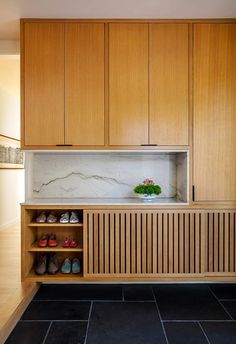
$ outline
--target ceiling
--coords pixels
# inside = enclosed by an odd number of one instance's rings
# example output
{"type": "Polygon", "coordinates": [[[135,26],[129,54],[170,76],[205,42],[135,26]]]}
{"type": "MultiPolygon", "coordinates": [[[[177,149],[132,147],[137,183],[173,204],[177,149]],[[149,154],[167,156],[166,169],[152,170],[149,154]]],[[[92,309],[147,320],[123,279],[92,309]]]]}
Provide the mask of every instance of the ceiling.
{"type": "Polygon", "coordinates": [[[0,0],[0,39],[10,40],[19,38],[19,18],[236,18],[236,0],[144,0],[0,0]]]}

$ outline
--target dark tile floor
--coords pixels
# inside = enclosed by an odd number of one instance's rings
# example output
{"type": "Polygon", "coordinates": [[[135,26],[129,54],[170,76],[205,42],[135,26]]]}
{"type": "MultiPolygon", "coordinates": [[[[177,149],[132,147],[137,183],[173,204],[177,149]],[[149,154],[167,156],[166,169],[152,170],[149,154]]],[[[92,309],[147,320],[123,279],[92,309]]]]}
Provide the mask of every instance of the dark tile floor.
{"type": "Polygon", "coordinates": [[[7,340],[6,344],[115,344],[167,344],[236,344],[236,284],[161,284],[149,285],[137,284],[129,285],[99,284],[82,285],[76,284],[71,285],[65,284],[44,284],[40,289],[7,340]]]}

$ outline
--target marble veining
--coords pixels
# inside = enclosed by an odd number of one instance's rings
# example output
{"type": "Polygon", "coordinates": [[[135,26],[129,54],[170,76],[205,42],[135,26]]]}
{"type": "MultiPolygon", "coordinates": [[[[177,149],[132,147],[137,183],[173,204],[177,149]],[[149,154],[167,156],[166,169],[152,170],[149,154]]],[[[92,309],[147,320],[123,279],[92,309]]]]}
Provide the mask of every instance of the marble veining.
{"type": "Polygon", "coordinates": [[[187,176],[186,171],[186,153],[175,154],[161,153],[146,154],[142,153],[134,154],[130,153],[82,154],[58,154],[34,153],[31,162],[32,174],[30,180],[31,185],[27,188],[32,191],[27,198],[137,198],[132,189],[146,178],[151,178],[162,187],[162,192],[158,197],[163,199],[166,198],[176,198],[176,196],[183,201],[186,201],[186,180],[187,176]],[[179,176],[178,170],[182,170],[183,176],[179,176]],[[181,184],[181,190],[178,189],[181,184]]]}

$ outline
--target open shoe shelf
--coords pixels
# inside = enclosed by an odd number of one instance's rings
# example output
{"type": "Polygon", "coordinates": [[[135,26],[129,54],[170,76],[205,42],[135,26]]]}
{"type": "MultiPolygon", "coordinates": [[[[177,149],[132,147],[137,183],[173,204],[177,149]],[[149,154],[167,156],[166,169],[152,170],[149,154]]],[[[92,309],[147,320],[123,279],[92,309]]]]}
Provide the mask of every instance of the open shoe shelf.
{"type": "Polygon", "coordinates": [[[43,248],[38,246],[38,242],[34,242],[28,251],[31,252],[49,252],[47,253],[54,252],[83,252],[83,248],[79,247],[73,248],[63,248],[60,244],[56,247],[47,247],[43,248]]]}
{"type": "Polygon", "coordinates": [[[83,227],[83,224],[81,223],[72,224],[70,223],[66,223],[66,224],[58,222],[54,223],[38,223],[34,221],[28,224],[29,227],[83,227]]]}

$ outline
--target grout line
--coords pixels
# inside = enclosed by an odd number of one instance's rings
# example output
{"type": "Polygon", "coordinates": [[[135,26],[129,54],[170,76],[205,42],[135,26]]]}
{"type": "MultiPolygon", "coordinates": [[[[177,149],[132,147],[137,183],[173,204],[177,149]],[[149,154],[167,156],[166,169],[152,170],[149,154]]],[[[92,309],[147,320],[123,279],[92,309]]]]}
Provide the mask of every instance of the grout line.
{"type": "Polygon", "coordinates": [[[25,319],[23,320],[19,320],[19,322],[86,322],[89,320],[82,320],[68,319],[62,320],[64,319],[49,319],[51,320],[45,319],[47,320],[43,319],[39,319],[29,320],[25,319]]]}
{"type": "Polygon", "coordinates": [[[162,320],[161,314],[158,307],[156,298],[152,287],[151,286],[153,296],[154,298],[157,311],[158,314],[160,319],[161,325],[164,335],[165,339],[166,339],[166,343],[169,344],[169,343],[166,333],[163,321],[162,320]]]}
{"type": "Polygon", "coordinates": [[[42,343],[43,344],[45,344],[47,338],[52,325],[52,321],[51,321],[46,333],[46,334],[42,343]]]}
{"type": "Polygon", "coordinates": [[[230,313],[229,312],[219,299],[217,298],[216,294],[212,291],[210,287],[208,287],[208,288],[212,294],[224,310],[228,315],[232,321],[233,320],[234,320],[230,313]]]}
{"type": "Polygon", "coordinates": [[[208,343],[209,344],[211,344],[209,339],[207,335],[200,322],[197,322],[206,339],[208,343]]]}
{"type": "Polygon", "coordinates": [[[216,322],[214,323],[221,322],[228,322],[230,323],[235,322],[236,324],[236,320],[215,320],[207,319],[209,320],[204,319],[204,320],[199,319],[195,319],[187,320],[189,319],[179,320],[175,320],[169,319],[171,320],[166,319],[161,321],[164,323],[167,322],[181,322],[186,323],[184,322],[188,323],[195,322],[195,323],[200,322],[216,322]]]}
{"type": "Polygon", "coordinates": [[[235,302],[236,300],[236,299],[222,299],[218,298],[219,301],[228,301],[226,302],[231,301],[235,302]]]}
{"type": "Polygon", "coordinates": [[[88,333],[90,322],[91,315],[93,304],[93,300],[91,303],[89,314],[87,326],[86,333],[84,341],[84,344],[88,343],[87,342],[87,339],[88,333]]]}
{"type": "Polygon", "coordinates": [[[64,300],[66,299],[60,300],[34,300],[31,302],[82,302],[113,302],[111,303],[115,302],[119,303],[124,302],[142,302],[153,303],[156,301],[154,300],[126,300],[123,298],[120,300],[87,300],[64,300]]]}

